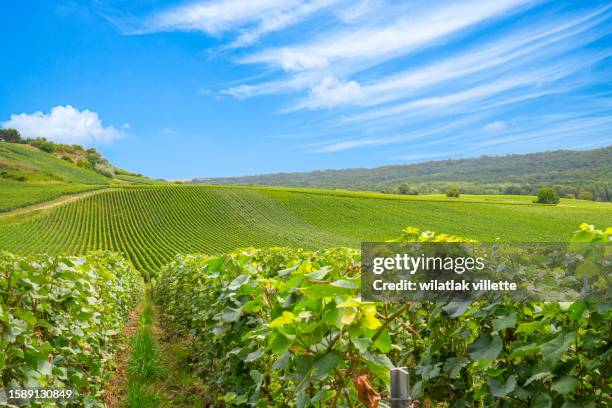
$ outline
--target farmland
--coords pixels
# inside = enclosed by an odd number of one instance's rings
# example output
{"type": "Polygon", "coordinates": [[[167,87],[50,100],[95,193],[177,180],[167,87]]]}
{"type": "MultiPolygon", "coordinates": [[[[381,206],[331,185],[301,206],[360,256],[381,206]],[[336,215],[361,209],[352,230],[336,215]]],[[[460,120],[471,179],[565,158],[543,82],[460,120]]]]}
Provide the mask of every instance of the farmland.
{"type": "Polygon", "coordinates": [[[0,213],[10,211],[21,207],[43,202],[62,196],[115,185],[148,184],[158,184],[163,182],[157,180],[153,180],[123,171],[114,178],[107,177],[89,168],[81,167],[69,160],[63,160],[28,144],[23,144],[0,142],[0,213]]]}
{"type": "Polygon", "coordinates": [[[357,247],[364,240],[374,241],[394,238],[405,225],[441,231],[484,241],[492,241],[498,238],[507,241],[565,241],[582,221],[597,225],[611,225],[612,211],[609,204],[565,199],[559,206],[545,206],[531,203],[531,198],[517,196],[465,196],[459,200],[440,196],[419,196],[413,197],[337,191],[271,188],[170,185],[165,186],[133,186],[109,189],[54,208],[21,215],[6,214],[0,217],[0,249],[18,253],[82,254],[95,249],[106,249],[125,253],[139,270],[154,273],[177,253],[220,253],[246,247],[286,246],[313,249],[341,246],[357,247]]]}

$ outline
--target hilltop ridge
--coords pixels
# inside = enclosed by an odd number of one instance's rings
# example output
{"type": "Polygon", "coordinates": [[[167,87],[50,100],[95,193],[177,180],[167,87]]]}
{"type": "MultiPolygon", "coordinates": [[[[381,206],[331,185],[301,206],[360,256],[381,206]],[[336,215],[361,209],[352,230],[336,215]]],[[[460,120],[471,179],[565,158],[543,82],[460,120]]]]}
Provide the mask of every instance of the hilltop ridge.
{"type": "Polygon", "coordinates": [[[391,165],[374,168],[354,168],[335,170],[317,170],[310,172],[278,173],[238,177],[210,178],[196,178],[191,182],[209,184],[299,187],[376,191],[391,193],[421,194],[444,193],[452,186],[458,186],[463,193],[476,194],[535,194],[541,186],[554,186],[562,196],[570,198],[587,191],[593,195],[592,199],[610,202],[612,194],[612,146],[580,151],[564,150],[525,154],[513,154],[502,156],[483,156],[478,158],[452,159],[401,165],[391,165]]]}

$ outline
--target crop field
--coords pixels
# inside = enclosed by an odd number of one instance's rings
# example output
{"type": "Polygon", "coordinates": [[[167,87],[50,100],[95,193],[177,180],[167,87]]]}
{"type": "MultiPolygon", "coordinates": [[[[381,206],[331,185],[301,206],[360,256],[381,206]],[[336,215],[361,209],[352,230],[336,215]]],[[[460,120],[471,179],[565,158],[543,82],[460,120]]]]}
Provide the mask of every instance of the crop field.
{"type": "Polygon", "coordinates": [[[26,183],[10,180],[0,179],[0,213],[13,210],[20,207],[43,202],[56,198],[63,195],[77,193],[99,188],[100,187],[92,185],[59,183],[47,184],[36,184],[26,183]],[[9,191],[11,193],[3,193],[9,191]]]}
{"type": "Polygon", "coordinates": [[[106,249],[125,253],[139,270],[154,273],[178,253],[220,253],[246,247],[292,246],[313,249],[340,246],[357,247],[361,241],[387,240],[398,235],[402,227],[412,225],[425,229],[438,230],[483,241],[490,241],[499,238],[506,241],[565,241],[582,221],[597,225],[612,225],[612,210],[609,204],[568,201],[558,206],[535,205],[520,199],[515,203],[488,202],[486,197],[451,200],[435,196],[415,199],[382,195],[304,190],[177,185],[163,186],[138,186],[112,189],[50,209],[25,215],[0,215],[0,249],[18,253],[82,254],[95,249],[106,249]]]}
{"type": "MultiPolygon", "coordinates": [[[[175,336],[193,336],[194,344],[189,349],[192,361],[212,393],[229,406],[250,406],[343,407],[379,407],[363,394],[388,401],[389,368],[406,367],[410,372],[410,397],[428,402],[422,406],[485,407],[592,407],[609,406],[609,362],[612,309],[604,303],[578,301],[562,305],[556,302],[401,302],[395,303],[363,302],[360,293],[360,252],[352,249],[337,248],[311,252],[285,248],[243,250],[219,256],[188,255],[178,256],[161,270],[155,289],[156,300],[163,310],[175,336]]],[[[537,255],[540,261],[509,262],[506,253],[493,268],[509,268],[517,273],[551,274],[550,268],[558,268],[559,254],[543,252],[537,255]]],[[[582,225],[580,233],[570,238],[584,241],[607,242],[610,234],[582,225]]],[[[425,242],[448,238],[415,230],[399,240],[425,242]]],[[[606,279],[599,273],[584,279],[585,287],[594,287],[606,279]]],[[[574,256],[565,256],[559,268],[569,270],[574,256]]]]}

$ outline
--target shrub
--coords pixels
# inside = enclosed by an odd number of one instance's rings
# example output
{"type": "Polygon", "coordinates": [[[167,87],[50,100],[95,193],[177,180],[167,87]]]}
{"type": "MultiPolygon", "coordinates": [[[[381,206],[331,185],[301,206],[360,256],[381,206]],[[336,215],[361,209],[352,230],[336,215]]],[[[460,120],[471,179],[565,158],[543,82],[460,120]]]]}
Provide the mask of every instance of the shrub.
{"type": "Polygon", "coordinates": [[[91,166],[88,160],[87,160],[83,158],[79,158],[77,162],[77,166],[88,169],[92,167],[91,166]]]}
{"type": "Polygon", "coordinates": [[[15,388],[73,388],[76,392],[75,406],[97,406],[94,401],[99,401],[102,387],[110,374],[112,354],[118,350],[119,335],[130,311],[142,297],[143,291],[142,280],[139,273],[119,255],[107,252],[98,252],[78,257],[20,256],[0,251],[0,351],[0,402],[3,398],[5,384],[15,388]]]}
{"type": "MultiPolygon", "coordinates": [[[[406,366],[411,372],[411,397],[424,400],[426,406],[439,406],[452,400],[455,406],[512,406],[518,398],[526,406],[600,406],[610,399],[608,374],[612,310],[608,304],[581,300],[569,303],[549,302],[413,302],[393,304],[362,302],[359,295],[360,275],[360,253],[354,249],[338,248],[314,252],[298,249],[273,248],[261,250],[249,249],[220,256],[190,255],[178,256],[161,271],[154,291],[172,328],[193,338],[194,367],[200,370],[212,393],[219,395],[225,406],[359,406],[361,385],[372,390],[376,396],[388,397],[389,367],[406,366]]],[[[465,239],[408,227],[396,242],[457,242],[465,239]]],[[[608,241],[611,232],[598,230],[584,223],[571,240],[576,242],[608,241]]],[[[544,258],[541,265],[548,265],[550,259],[544,258]]]]}
{"type": "Polygon", "coordinates": [[[543,204],[559,204],[560,199],[556,191],[552,188],[545,187],[539,190],[537,198],[535,202],[543,204]]]}
{"type": "Polygon", "coordinates": [[[36,138],[38,139],[29,140],[29,144],[39,149],[48,153],[52,153],[56,151],[58,146],[54,143],[44,138],[36,138]]]}
{"type": "Polygon", "coordinates": [[[12,143],[22,143],[24,142],[19,132],[15,129],[10,128],[6,128],[4,129],[0,129],[0,141],[2,141],[12,143]]]}
{"type": "Polygon", "coordinates": [[[593,193],[589,191],[583,191],[579,193],[577,198],[581,200],[586,200],[593,201],[594,197],[593,193]]]}
{"type": "Polygon", "coordinates": [[[114,168],[109,162],[104,159],[103,160],[99,162],[94,165],[94,170],[99,173],[105,176],[110,178],[114,178],[115,176],[114,168]]]}
{"type": "Polygon", "coordinates": [[[398,188],[398,190],[400,194],[411,195],[418,195],[419,193],[417,189],[406,184],[401,184],[398,188]]]}
{"type": "Polygon", "coordinates": [[[446,196],[449,197],[457,198],[460,196],[460,192],[458,187],[452,187],[447,191],[446,196]]]}

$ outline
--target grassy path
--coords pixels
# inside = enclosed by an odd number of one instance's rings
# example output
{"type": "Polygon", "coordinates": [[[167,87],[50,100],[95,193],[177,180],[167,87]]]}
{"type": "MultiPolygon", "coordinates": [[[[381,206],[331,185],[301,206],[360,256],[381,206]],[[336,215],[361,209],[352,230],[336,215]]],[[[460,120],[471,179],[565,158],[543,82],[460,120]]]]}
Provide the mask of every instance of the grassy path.
{"type": "Polygon", "coordinates": [[[125,331],[129,344],[117,358],[117,369],[110,381],[105,402],[108,408],[124,407],[128,408],[203,407],[213,406],[206,393],[204,387],[198,379],[189,369],[189,344],[185,339],[177,338],[166,332],[156,318],[158,312],[152,303],[148,289],[144,304],[133,312],[125,331]]]}
{"type": "Polygon", "coordinates": [[[99,193],[103,191],[111,191],[116,189],[104,187],[93,190],[89,190],[85,192],[68,194],[63,195],[55,199],[18,208],[10,211],[0,212],[0,220],[15,217],[27,215],[32,213],[57,207],[74,201],[83,199],[99,193]]]}

